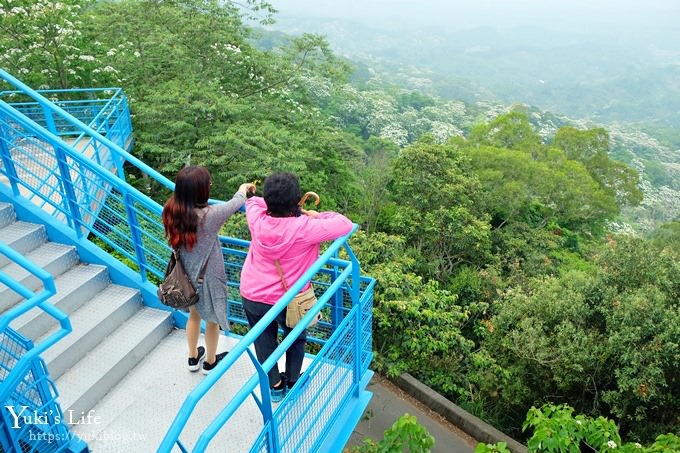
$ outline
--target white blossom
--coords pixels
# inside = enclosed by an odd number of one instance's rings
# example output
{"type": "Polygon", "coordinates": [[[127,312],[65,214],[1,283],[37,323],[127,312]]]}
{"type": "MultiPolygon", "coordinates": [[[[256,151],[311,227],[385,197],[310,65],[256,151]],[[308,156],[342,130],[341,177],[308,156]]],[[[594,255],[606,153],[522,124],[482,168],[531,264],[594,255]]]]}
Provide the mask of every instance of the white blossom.
{"type": "Polygon", "coordinates": [[[617,448],[617,444],[613,441],[611,440],[607,442],[608,447],[613,449],[617,448]]]}
{"type": "Polygon", "coordinates": [[[22,7],[13,7],[10,11],[10,15],[19,15],[23,14],[24,15],[28,15],[27,10],[22,7]]]}

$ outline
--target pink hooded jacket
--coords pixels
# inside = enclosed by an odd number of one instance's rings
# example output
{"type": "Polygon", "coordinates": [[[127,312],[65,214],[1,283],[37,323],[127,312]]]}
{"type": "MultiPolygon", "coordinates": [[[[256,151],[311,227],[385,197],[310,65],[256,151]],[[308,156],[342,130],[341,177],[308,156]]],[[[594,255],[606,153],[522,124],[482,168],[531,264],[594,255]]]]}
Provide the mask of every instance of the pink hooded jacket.
{"type": "MultiPolygon", "coordinates": [[[[275,265],[275,260],[279,259],[286,283],[290,287],[310,268],[319,255],[320,243],[333,240],[350,232],[353,226],[352,222],[343,215],[332,212],[321,212],[316,218],[304,215],[297,217],[272,217],[266,213],[267,207],[263,197],[252,197],[246,201],[246,215],[251,235],[251,244],[241,272],[240,292],[243,297],[252,301],[273,305],[278,301],[285,292],[275,265]]],[[[309,287],[309,283],[303,287],[302,292],[309,287]]]]}

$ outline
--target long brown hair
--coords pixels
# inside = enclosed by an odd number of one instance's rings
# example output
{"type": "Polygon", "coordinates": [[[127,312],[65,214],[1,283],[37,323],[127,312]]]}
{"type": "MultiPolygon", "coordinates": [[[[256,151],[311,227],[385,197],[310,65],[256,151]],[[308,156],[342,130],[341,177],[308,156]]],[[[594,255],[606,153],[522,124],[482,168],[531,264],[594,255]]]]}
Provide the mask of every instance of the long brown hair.
{"type": "Polygon", "coordinates": [[[173,248],[178,248],[183,244],[189,252],[196,243],[197,237],[198,217],[195,212],[194,208],[201,208],[206,206],[210,195],[211,176],[206,167],[189,166],[180,170],[176,175],[175,190],[173,194],[164,205],[162,216],[166,236],[169,243],[173,248]]]}

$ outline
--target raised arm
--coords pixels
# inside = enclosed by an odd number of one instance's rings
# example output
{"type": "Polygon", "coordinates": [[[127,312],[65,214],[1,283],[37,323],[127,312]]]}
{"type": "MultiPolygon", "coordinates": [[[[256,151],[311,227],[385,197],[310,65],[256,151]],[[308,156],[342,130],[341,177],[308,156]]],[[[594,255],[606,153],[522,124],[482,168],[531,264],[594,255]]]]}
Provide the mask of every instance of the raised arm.
{"type": "Polygon", "coordinates": [[[314,211],[303,211],[303,214],[307,216],[308,220],[305,237],[305,240],[311,243],[319,243],[335,239],[348,233],[352,230],[353,224],[348,218],[341,214],[333,212],[324,212],[318,213],[314,211]]]}
{"type": "Polygon", "coordinates": [[[211,230],[218,231],[221,227],[228,219],[232,215],[237,211],[245,204],[248,192],[253,193],[255,189],[255,185],[248,183],[244,183],[239,188],[232,198],[232,199],[224,203],[220,203],[213,205],[211,205],[209,213],[205,220],[205,227],[211,230]]]}

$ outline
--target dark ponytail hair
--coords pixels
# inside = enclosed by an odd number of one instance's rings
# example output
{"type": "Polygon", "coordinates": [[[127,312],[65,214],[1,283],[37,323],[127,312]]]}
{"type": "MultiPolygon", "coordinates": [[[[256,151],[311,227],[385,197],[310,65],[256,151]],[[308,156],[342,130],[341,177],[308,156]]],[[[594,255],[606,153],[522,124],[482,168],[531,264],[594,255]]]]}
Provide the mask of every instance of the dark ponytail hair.
{"type": "Polygon", "coordinates": [[[163,209],[162,216],[166,236],[171,247],[178,248],[183,245],[190,251],[195,244],[197,239],[198,218],[194,210],[196,208],[206,207],[210,195],[211,177],[206,167],[189,166],[180,170],[176,176],[174,193],[167,201],[163,209]]]}

